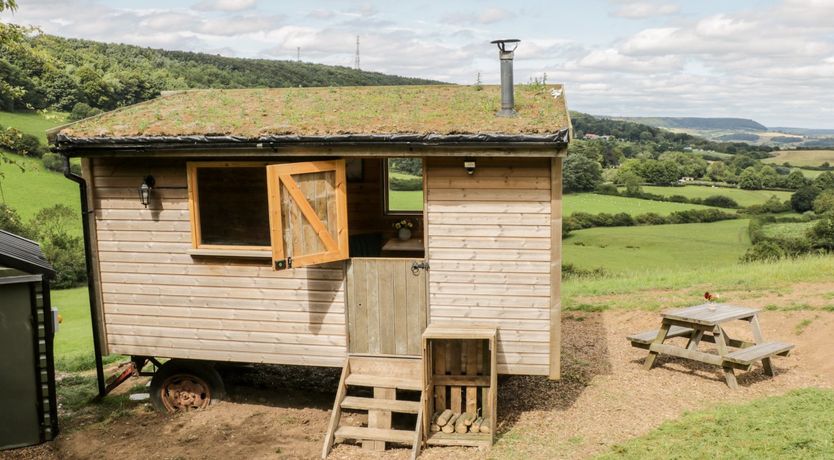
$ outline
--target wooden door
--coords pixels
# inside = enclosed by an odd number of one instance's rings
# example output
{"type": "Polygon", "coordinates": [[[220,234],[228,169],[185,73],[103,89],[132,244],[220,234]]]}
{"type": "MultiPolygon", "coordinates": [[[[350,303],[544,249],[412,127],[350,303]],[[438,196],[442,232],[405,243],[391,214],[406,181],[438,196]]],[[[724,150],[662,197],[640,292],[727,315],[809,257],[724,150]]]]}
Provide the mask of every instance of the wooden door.
{"type": "Polygon", "coordinates": [[[348,239],[346,185],[344,160],[279,164],[267,166],[271,240],[273,256],[273,269],[278,270],[301,267],[348,259],[348,239]]]}
{"type": "Polygon", "coordinates": [[[415,263],[422,263],[424,260],[412,259],[352,258],[348,264],[347,277],[347,291],[349,346],[349,353],[376,355],[421,356],[421,336],[427,324],[426,289],[427,278],[425,269],[413,267],[415,263]]]}

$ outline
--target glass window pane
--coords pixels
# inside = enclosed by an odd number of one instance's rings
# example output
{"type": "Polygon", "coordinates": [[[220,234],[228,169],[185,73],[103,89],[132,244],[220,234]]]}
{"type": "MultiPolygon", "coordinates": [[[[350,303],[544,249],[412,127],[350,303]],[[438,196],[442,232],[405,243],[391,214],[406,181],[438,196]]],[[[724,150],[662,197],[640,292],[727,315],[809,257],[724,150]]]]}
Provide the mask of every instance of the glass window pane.
{"type": "Polygon", "coordinates": [[[197,177],[201,238],[201,244],[243,246],[270,246],[270,236],[267,186],[266,181],[266,167],[207,168],[197,168],[197,177]]]}
{"type": "Polygon", "coordinates": [[[420,213],[423,209],[423,163],[421,158],[390,158],[387,163],[387,212],[413,212],[420,213]]]}

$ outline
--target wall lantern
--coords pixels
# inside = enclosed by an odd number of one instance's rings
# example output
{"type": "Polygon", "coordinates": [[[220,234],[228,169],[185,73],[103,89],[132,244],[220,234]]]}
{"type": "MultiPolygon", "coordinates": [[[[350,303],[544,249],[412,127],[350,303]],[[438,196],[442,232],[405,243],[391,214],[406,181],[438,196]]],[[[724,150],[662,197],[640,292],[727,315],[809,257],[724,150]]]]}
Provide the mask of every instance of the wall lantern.
{"type": "Polygon", "coordinates": [[[141,204],[146,208],[147,208],[150,202],[152,189],[155,185],[155,181],[154,176],[148,175],[138,189],[141,204]]]}
{"type": "Polygon", "coordinates": [[[466,171],[469,175],[473,175],[475,171],[476,167],[476,163],[474,159],[466,159],[464,162],[464,167],[466,171]]]}

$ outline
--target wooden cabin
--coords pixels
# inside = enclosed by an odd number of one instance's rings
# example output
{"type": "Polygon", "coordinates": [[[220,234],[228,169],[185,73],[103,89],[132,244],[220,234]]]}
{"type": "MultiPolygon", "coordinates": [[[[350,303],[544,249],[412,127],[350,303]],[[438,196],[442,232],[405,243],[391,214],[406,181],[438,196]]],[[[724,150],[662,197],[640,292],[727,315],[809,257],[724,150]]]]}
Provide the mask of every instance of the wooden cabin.
{"type": "MultiPolygon", "coordinates": [[[[560,378],[561,173],[571,128],[562,86],[525,85],[515,86],[515,117],[497,117],[501,87],[437,86],[204,90],[175,93],[56,129],[51,134],[56,150],[68,158],[80,157],[86,185],[97,321],[103,353],[192,360],[344,367],[325,454],[334,438],[358,438],[371,447],[414,440],[393,430],[358,433],[338,427],[341,408],[368,409],[371,427],[390,428],[392,410],[349,395],[349,385],[367,385],[383,400],[397,400],[398,390],[418,391],[421,407],[404,404],[394,407],[420,414],[417,445],[432,437],[434,415],[445,409],[472,409],[495,424],[495,374],[529,374],[560,378]],[[392,201],[392,165],[402,157],[416,160],[422,169],[422,191],[413,192],[409,205],[392,201]],[[392,225],[407,218],[414,223],[411,239],[402,242],[392,225]]],[[[481,432],[474,445],[492,440],[481,432]]]]}

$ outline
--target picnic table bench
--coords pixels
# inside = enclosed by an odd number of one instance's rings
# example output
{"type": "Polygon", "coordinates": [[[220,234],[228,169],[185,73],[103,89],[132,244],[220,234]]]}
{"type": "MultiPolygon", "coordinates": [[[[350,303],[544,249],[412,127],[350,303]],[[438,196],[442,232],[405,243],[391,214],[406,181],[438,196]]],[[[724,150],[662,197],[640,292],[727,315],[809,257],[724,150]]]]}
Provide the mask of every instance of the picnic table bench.
{"type": "Polygon", "coordinates": [[[794,347],[793,344],[781,342],[765,342],[761,330],[758,319],[758,309],[722,304],[709,303],[700,305],[667,311],[661,314],[662,320],[660,329],[632,335],[627,338],[635,348],[648,349],[649,353],[644,363],[645,370],[651,369],[658,354],[663,354],[696,361],[721,367],[728,386],[734,389],[738,387],[733,369],[749,371],[755,362],[761,361],[766,374],[770,376],[776,375],[770,359],[774,356],[787,356],[794,347]],[[731,339],[721,325],[738,320],[749,322],[755,342],[731,339]],[[714,343],[718,349],[718,354],[697,350],[701,342],[714,343]],[[689,337],[688,342],[685,347],[664,343],[668,338],[689,337]]]}

